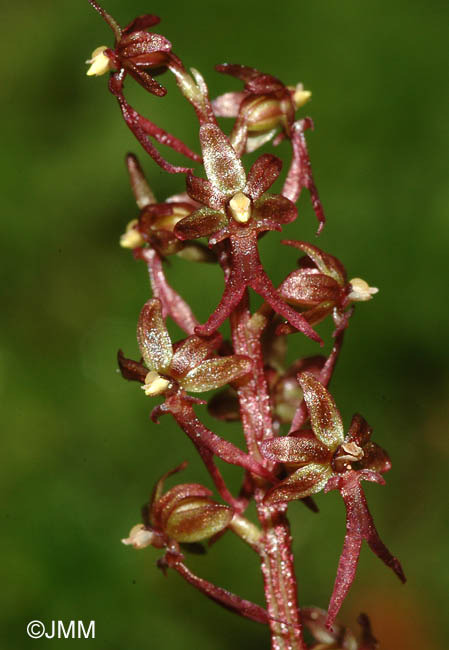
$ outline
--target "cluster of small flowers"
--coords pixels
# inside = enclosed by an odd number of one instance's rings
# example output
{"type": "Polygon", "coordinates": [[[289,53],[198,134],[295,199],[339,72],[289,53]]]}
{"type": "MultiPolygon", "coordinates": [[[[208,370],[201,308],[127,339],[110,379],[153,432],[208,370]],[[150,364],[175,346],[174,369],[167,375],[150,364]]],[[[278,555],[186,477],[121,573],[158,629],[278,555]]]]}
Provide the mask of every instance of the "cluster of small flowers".
{"type": "MultiPolygon", "coordinates": [[[[150,546],[165,550],[158,564],[165,571],[169,566],[209,597],[241,615],[271,626],[274,648],[306,648],[300,628],[302,620],[315,638],[314,648],[374,649],[377,645],[366,617],[361,615],[362,636],[359,640],[348,630],[335,624],[335,618],[354,579],[362,541],[366,540],[372,551],[404,581],[401,565],[380,540],[360,484],[362,480],[385,484],[381,475],[392,467],[387,453],[371,440],[372,430],[362,416],[355,414],[346,435],[339,411],[327,389],[355,303],[368,300],[378,291],[359,278],[349,280],[339,259],[304,241],[283,241],[304,253],[297,268],[276,289],[263,267],[258,252],[259,236],[296,220],[296,202],[303,188],[308,189],[321,232],[326,220],[311,171],[305,132],[314,126],[310,118],[295,119],[296,112],[311,96],[300,84],[290,88],[272,76],[242,65],[226,64],[217,66],[217,70],[243,81],[243,91],[226,93],[211,102],[205,81],[197,70],[187,71],[165,37],[147,30],[160,22],[155,15],[142,15],[123,28],[93,0],[88,0],[114,31],[115,47],[97,47],[89,62],[88,76],[109,73],[109,90],[117,98],[124,120],[147,153],[165,171],[185,176],[185,191],[159,203],[148,185],[137,157],[130,153],[126,159],[131,186],[140,214],[129,223],[120,243],[148,266],[153,296],[143,307],[136,327],[141,360],[127,359],[120,350],[118,362],[124,378],[140,382],[146,396],[164,398],[151,412],[155,423],[162,414],[170,414],[194,444],[226,506],[215,501],[210,490],[199,484],[179,484],[164,493],[164,481],[184,467],[185,463],[164,475],[156,484],[150,502],[143,510],[143,522],[134,527],[124,543],[140,549],[150,546]],[[185,564],[184,552],[204,550],[201,542],[231,530],[266,559],[270,534],[281,534],[269,521],[275,514],[282,533],[279,543],[289,553],[285,512],[288,502],[298,499],[317,511],[312,495],[338,489],[346,507],[346,535],[328,610],[302,609],[285,621],[282,610],[267,599],[267,610],[194,575],[185,564]],[[168,70],[175,76],[179,89],[193,107],[199,120],[200,155],[129,106],[124,94],[124,81],[129,75],[151,93],[162,98],[167,90],[154,78],[168,70]],[[162,261],[173,254],[194,262],[220,264],[226,285],[218,305],[204,325],[198,322],[188,304],[166,280],[162,261]],[[317,356],[301,359],[285,367],[286,336],[299,331],[320,344],[324,343],[313,327],[330,315],[335,323],[334,342],[329,357],[317,356]],[[223,421],[242,420],[247,452],[211,431],[198,418],[193,407],[207,402],[190,395],[220,388],[207,403],[210,414],[223,421]],[[276,145],[285,138],[291,142],[292,157],[280,194],[268,192],[281,173],[282,161],[271,153],[262,154],[246,173],[242,158],[271,141],[276,145]],[[214,459],[240,466],[246,473],[238,497],[231,494],[214,459]],[[160,153],[152,141],[167,146],[203,167],[206,178],[195,175],[192,168],[172,165],[160,153]],[[187,335],[182,341],[172,343],[165,321],[169,316],[187,335]],[[250,522],[243,514],[250,500],[255,498],[262,527],[250,522]],[[249,312],[248,293],[250,287],[265,300],[257,312],[249,312]],[[235,119],[229,137],[219,127],[216,117],[235,119]],[[217,329],[229,318],[233,341],[225,341],[217,329]],[[287,434],[281,434],[286,423],[291,427],[287,434]],[[196,240],[207,237],[208,245],[196,240]]],[[[296,587],[293,571],[289,584],[296,587]]]]}

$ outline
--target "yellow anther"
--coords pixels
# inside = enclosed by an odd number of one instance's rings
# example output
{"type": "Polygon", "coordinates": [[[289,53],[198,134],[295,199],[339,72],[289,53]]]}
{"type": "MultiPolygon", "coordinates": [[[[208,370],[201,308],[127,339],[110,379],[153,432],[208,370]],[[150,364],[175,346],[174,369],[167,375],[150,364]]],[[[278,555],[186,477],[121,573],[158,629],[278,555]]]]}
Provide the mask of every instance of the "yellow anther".
{"type": "Polygon", "coordinates": [[[151,397],[160,395],[164,393],[170,385],[170,381],[162,377],[155,371],[150,371],[145,378],[145,384],[141,387],[144,391],[146,395],[151,397]]]}
{"type": "Polygon", "coordinates": [[[100,46],[94,50],[90,59],[85,62],[90,65],[90,66],[86,73],[88,77],[89,76],[100,76],[106,73],[110,70],[110,59],[103,53],[108,49],[107,46],[100,46]]]}
{"type": "Polygon", "coordinates": [[[375,287],[370,287],[367,282],[360,278],[355,278],[351,280],[350,279],[351,291],[349,294],[348,298],[353,301],[366,301],[371,299],[374,294],[378,293],[379,289],[375,287]]]}
{"type": "Polygon", "coordinates": [[[295,105],[296,109],[302,107],[310,99],[312,95],[311,91],[305,90],[302,83],[298,83],[294,90],[293,97],[293,101],[295,105]]]}
{"type": "Polygon", "coordinates": [[[234,196],[229,203],[229,207],[232,215],[235,221],[239,223],[247,223],[251,216],[251,202],[249,198],[241,192],[237,192],[234,196]]]}
{"type": "Polygon", "coordinates": [[[133,249],[143,245],[144,241],[140,233],[136,228],[138,221],[136,218],[128,223],[125,233],[121,235],[120,240],[120,246],[124,248],[133,249]]]}
{"type": "Polygon", "coordinates": [[[124,545],[132,545],[136,549],[142,549],[151,545],[154,539],[154,535],[152,531],[145,529],[144,524],[137,524],[130,530],[129,537],[121,540],[124,545]]]}

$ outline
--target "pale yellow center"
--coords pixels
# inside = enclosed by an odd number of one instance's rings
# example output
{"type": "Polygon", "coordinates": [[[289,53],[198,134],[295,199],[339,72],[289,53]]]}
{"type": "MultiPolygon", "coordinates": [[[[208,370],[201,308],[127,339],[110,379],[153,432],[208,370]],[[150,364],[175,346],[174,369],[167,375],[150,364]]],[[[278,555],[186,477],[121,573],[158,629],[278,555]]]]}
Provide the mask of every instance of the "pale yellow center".
{"type": "Polygon", "coordinates": [[[378,288],[374,287],[370,287],[367,282],[360,278],[355,278],[351,280],[350,279],[351,291],[349,294],[348,298],[353,301],[366,301],[371,299],[374,294],[378,293],[378,288]]]}
{"type": "Polygon", "coordinates": [[[289,90],[294,91],[292,96],[296,109],[298,109],[304,105],[308,101],[309,101],[312,95],[311,91],[305,90],[302,83],[298,83],[295,87],[288,86],[289,90]]]}
{"type": "Polygon", "coordinates": [[[149,371],[145,378],[145,384],[141,387],[144,391],[146,395],[151,397],[161,395],[167,390],[170,385],[170,381],[167,379],[162,377],[155,371],[149,371]]]}
{"type": "Polygon", "coordinates": [[[120,246],[124,248],[133,249],[143,245],[144,241],[142,237],[136,228],[138,221],[136,218],[128,223],[125,233],[121,235],[120,240],[120,246]]]}
{"type": "Polygon", "coordinates": [[[88,77],[89,76],[100,76],[106,74],[110,69],[110,59],[103,53],[108,49],[107,46],[100,46],[94,50],[90,59],[85,62],[90,65],[90,66],[86,73],[88,77]]]}
{"type": "Polygon", "coordinates": [[[241,192],[237,192],[234,196],[229,203],[229,206],[233,219],[239,223],[247,223],[251,216],[251,203],[250,199],[246,195],[241,192]]]}
{"type": "Polygon", "coordinates": [[[144,524],[137,524],[130,530],[129,537],[121,540],[124,545],[131,545],[135,548],[140,550],[147,547],[151,545],[153,541],[154,535],[152,531],[145,529],[144,524]]]}

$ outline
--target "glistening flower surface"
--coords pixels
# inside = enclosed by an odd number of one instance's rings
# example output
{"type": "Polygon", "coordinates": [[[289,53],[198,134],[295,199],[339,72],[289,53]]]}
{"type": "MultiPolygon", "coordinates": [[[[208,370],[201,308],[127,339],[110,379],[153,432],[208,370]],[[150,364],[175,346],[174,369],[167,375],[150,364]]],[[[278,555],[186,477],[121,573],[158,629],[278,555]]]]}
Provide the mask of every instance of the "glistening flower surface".
{"type": "Polygon", "coordinates": [[[361,545],[365,539],[373,552],[404,581],[402,567],[380,539],[361,486],[362,480],[385,484],[382,475],[392,467],[388,454],[371,439],[372,430],[360,414],[354,416],[346,436],[340,413],[328,389],[356,303],[369,301],[378,290],[359,278],[349,276],[340,260],[310,242],[289,239],[283,242],[304,254],[296,269],[290,269],[278,288],[274,286],[261,261],[258,246],[261,237],[285,227],[297,229],[297,201],[303,188],[308,190],[321,232],[326,220],[312,172],[305,133],[314,127],[311,118],[295,115],[312,96],[300,83],[290,87],[277,78],[243,64],[221,64],[216,69],[243,82],[243,90],[229,92],[211,101],[206,81],[195,68],[188,72],[166,37],[153,31],[160,19],[152,14],[140,15],[123,28],[94,0],[88,0],[112,30],[115,42],[95,49],[89,61],[88,76],[109,75],[108,88],[118,103],[122,116],[144,151],[166,172],[179,175],[179,194],[165,198],[152,191],[136,154],[126,154],[126,167],[138,211],[130,216],[120,244],[148,267],[152,296],[141,309],[136,332],[140,358],[133,360],[119,351],[118,362],[123,377],[141,385],[141,394],[154,401],[150,419],[156,422],[167,413],[193,443],[222,502],[202,483],[181,483],[166,489],[165,482],[187,465],[182,463],[159,478],[137,524],[122,542],[137,549],[156,548],[161,554],[156,565],[165,572],[170,568],[206,596],[231,611],[269,627],[272,650],[375,650],[378,646],[366,615],[360,615],[361,637],[334,621],[356,574],[361,545]],[[311,496],[338,489],[346,506],[346,534],[328,610],[299,607],[287,510],[290,501],[300,499],[315,512],[319,511],[311,496]],[[251,547],[260,562],[266,602],[265,608],[210,582],[192,572],[186,560],[189,552],[204,553],[203,541],[213,542],[230,531],[251,547]],[[173,73],[178,89],[195,111],[200,154],[129,105],[124,84],[134,80],[158,100],[169,101],[169,95],[156,76],[173,73]],[[189,304],[165,278],[166,260],[175,255],[192,264],[220,264],[226,288],[205,324],[200,324],[189,304]],[[286,362],[287,347],[298,342],[297,332],[321,344],[325,343],[314,327],[332,317],[335,327],[329,353],[286,362]],[[203,423],[198,412],[207,404],[210,413],[222,422],[241,421],[243,434],[241,447],[218,435],[203,423]],[[288,140],[291,154],[280,192],[273,191],[273,185],[282,178],[282,161],[268,150],[248,166],[247,153],[288,140]],[[216,460],[235,465],[242,470],[241,489],[235,495],[222,476],[216,460]],[[185,166],[173,164],[158,151],[156,144],[167,146],[188,160],[185,166]],[[259,310],[250,309],[250,288],[264,300],[259,310]],[[251,501],[255,501],[258,523],[243,516],[251,501]],[[180,341],[172,338],[170,319],[186,334],[180,341]],[[217,117],[234,120],[228,134],[218,125],[217,117]],[[226,321],[230,327],[230,341],[218,330],[226,321]],[[303,637],[303,625],[314,636],[310,647],[303,637]],[[202,399],[194,395],[220,390],[202,399]]]}

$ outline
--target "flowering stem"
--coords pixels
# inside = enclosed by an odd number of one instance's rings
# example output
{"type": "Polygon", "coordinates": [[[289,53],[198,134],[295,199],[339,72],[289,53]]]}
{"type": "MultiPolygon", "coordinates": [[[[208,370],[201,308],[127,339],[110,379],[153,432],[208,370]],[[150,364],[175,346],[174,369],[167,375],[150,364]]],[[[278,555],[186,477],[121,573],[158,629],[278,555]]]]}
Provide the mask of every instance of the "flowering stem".
{"type": "MultiPolygon", "coordinates": [[[[255,495],[259,520],[262,526],[263,534],[259,546],[267,610],[270,618],[271,642],[272,650],[302,650],[306,648],[303,638],[299,609],[297,601],[297,588],[291,549],[291,538],[285,505],[267,506],[262,503],[267,490],[264,483],[259,480],[255,495]]],[[[238,389],[242,422],[249,453],[258,461],[261,457],[257,443],[273,435],[273,425],[268,390],[263,365],[262,349],[260,338],[266,323],[265,318],[258,313],[251,317],[248,307],[247,292],[230,319],[235,354],[247,355],[252,360],[253,366],[251,375],[238,389]]]]}

